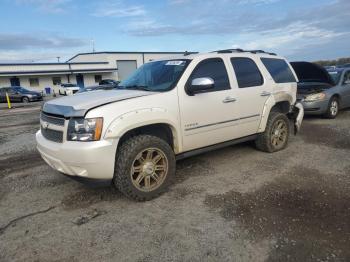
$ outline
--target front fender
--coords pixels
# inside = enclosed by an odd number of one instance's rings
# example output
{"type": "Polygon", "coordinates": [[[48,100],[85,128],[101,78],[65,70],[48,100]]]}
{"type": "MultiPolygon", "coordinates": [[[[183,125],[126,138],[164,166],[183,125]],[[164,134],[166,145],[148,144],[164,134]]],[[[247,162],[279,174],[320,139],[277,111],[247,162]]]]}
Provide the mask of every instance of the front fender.
{"type": "Polygon", "coordinates": [[[182,148],[182,144],[181,135],[179,132],[180,128],[176,128],[179,126],[179,120],[165,109],[161,108],[146,108],[144,109],[134,110],[123,114],[115,118],[107,128],[106,132],[104,136],[105,139],[119,139],[125,134],[129,131],[134,129],[140,127],[153,124],[167,124],[171,129],[174,141],[174,147],[175,153],[181,152],[182,148]]]}

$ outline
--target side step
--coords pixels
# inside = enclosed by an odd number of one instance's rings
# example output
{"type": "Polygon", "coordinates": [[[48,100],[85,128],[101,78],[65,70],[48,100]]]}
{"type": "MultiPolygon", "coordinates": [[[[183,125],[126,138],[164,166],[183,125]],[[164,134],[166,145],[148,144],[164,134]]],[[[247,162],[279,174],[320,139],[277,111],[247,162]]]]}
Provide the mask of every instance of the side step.
{"type": "Polygon", "coordinates": [[[217,150],[222,148],[241,143],[254,140],[257,138],[257,134],[255,134],[245,137],[244,137],[237,139],[232,140],[217,144],[189,151],[176,155],[176,160],[179,160],[201,154],[211,151],[217,150]]]}

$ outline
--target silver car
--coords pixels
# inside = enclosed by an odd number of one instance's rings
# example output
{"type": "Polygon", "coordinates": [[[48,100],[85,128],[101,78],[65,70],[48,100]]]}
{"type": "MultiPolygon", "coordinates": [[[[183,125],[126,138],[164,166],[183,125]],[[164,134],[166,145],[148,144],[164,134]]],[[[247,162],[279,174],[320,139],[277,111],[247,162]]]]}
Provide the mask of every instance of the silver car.
{"type": "Polygon", "coordinates": [[[337,68],[327,71],[323,68],[315,64],[306,62],[294,62],[296,63],[291,63],[299,78],[297,99],[304,105],[305,114],[314,115],[322,115],[328,118],[336,118],[339,112],[339,110],[350,106],[350,68],[337,68]]]}

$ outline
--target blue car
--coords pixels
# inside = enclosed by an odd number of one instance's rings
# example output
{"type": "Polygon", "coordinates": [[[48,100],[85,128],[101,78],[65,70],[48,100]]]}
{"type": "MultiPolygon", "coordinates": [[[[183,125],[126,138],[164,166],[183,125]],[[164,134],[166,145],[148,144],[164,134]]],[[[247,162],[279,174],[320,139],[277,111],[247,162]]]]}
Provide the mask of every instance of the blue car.
{"type": "Polygon", "coordinates": [[[327,70],[313,63],[305,62],[292,62],[291,64],[299,79],[297,95],[298,100],[304,105],[305,114],[314,115],[320,115],[332,119],[336,118],[340,110],[344,108],[350,107],[350,68],[335,68],[327,70]]]}

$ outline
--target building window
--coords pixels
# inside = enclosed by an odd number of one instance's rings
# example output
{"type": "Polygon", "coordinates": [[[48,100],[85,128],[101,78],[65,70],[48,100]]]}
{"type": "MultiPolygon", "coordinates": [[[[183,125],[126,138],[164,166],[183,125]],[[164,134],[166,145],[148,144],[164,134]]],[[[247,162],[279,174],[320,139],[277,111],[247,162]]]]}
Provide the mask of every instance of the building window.
{"type": "Polygon", "coordinates": [[[30,87],[38,87],[39,85],[39,79],[37,78],[29,78],[29,81],[30,87]]]}
{"type": "Polygon", "coordinates": [[[53,85],[60,85],[61,83],[61,77],[53,77],[52,79],[53,85]]]}
{"type": "Polygon", "coordinates": [[[102,75],[95,75],[95,83],[98,83],[102,81],[102,75]]]}

